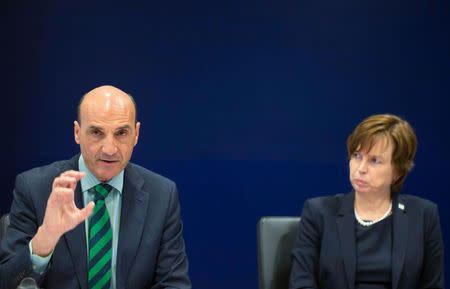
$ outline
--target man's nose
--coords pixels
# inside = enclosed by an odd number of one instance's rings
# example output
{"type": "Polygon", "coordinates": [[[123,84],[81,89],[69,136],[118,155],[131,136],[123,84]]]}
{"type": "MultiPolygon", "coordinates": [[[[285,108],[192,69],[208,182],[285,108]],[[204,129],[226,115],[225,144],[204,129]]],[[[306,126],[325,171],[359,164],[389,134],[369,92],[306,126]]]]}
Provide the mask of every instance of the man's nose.
{"type": "Polygon", "coordinates": [[[103,153],[107,154],[108,155],[113,155],[117,152],[117,148],[114,137],[115,136],[109,135],[105,137],[102,148],[103,153]]]}

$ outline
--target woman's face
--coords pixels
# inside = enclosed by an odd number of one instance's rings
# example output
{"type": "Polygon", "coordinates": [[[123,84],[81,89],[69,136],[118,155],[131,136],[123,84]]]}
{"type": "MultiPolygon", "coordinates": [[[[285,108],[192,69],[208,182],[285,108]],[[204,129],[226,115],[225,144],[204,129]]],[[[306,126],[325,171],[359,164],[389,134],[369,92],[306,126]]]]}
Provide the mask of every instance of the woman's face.
{"type": "Polygon", "coordinates": [[[393,146],[387,137],[382,137],[376,141],[370,151],[366,149],[358,149],[352,156],[350,160],[350,180],[353,187],[356,192],[366,194],[390,194],[391,186],[395,176],[395,169],[392,163],[393,146]]]}

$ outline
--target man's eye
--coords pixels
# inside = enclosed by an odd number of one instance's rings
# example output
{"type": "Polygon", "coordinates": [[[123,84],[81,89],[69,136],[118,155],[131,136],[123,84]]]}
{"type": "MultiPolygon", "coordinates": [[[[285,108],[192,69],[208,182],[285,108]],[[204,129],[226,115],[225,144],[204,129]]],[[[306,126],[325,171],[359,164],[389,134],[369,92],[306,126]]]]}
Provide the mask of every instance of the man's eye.
{"type": "Polygon", "coordinates": [[[95,136],[100,135],[100,131],[96,130],[92,130],[94,131],[91,131],[91,134],[95,136]]]}
{"type": "Polygon", "coordinates": [[[124,136],[128,135],[128,131],[124,130],[123,131],[119,131],[117,134],[120,136],[124,136]]]}

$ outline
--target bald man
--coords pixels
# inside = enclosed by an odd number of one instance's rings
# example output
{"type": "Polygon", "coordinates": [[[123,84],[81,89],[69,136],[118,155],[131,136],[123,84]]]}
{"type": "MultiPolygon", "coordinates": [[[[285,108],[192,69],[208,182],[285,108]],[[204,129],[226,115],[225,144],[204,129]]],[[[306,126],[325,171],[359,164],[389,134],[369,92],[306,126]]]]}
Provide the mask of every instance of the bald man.
{"type": "Polygon", "coordinates": [[[82,152],[69,160],[61,161],[25,172],[17,176],[10,214],[10,224],[0,250],[0,288],[15,288],[27,276],[34,277],[43,288],[73,289],[128,288],[191,288],[188,272],[188,265],[183,238],[177,189],[173,182],[144,168],[129,162],[139,136],[140,123],[136,121],[136,106],[132,97],[114,86],[101,86],[87,93],[80,101],[78,108],[78,120],[74,122],[74,137],[82,152]]]}

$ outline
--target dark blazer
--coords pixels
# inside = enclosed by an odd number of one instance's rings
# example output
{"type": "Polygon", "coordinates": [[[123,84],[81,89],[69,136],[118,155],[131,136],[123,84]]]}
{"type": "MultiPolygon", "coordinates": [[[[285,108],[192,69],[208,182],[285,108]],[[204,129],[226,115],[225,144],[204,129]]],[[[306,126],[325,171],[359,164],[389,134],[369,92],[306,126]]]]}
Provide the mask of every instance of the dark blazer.
{"type": "MultiPolygon", "coordinates": [[[[356,258],[354,200],[354,192],[347,194],[340,194],[335,196],[314,198],[305,202],[299,227],[299,232],[292,253],[293,260],[289,285],[289,289],[310,288],[333,289],[355,288],[356,258]]],[[[443,244],[437,207],[434,203],[411,195],[395,195],[393,202],[392,286],[393,289],[438,288],[444,288],[444,272],[443,265],[444,261],[443,244]]]]}
{"type": "MultiPolygon", "coordinates": [[[[117,288],[191,288],[188,272],[188,263],[182,233],[182,225],[177,191],[176,186],[172,181],[134,164],[129,163],[125,169],[118,246],[116,280],[117,288]]],[[[55,248],[47,271],[41,275],[35,274],[32,268],[28,244],[43,221],[47,200],[52,189],[52,181],[63,172],[69,170],[78,170],[78,155],[70,160],[57,162],[19,174],[16,179],[13,202],[10,213],[10,225],[2,242],[0,253],[0,266],[1,288],[15,288],[24,277],[31,276],[38,280],[39,285],[45,288],[72,289],[76,288],[87,289],[87,249],[84,222],[62,236],[55,248]]],[[[82,193],[78,182],[74,197],[77,207],[83,207],[82,193]]]]}

